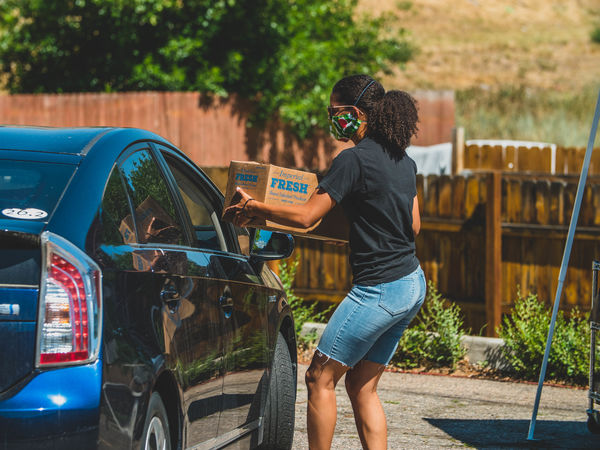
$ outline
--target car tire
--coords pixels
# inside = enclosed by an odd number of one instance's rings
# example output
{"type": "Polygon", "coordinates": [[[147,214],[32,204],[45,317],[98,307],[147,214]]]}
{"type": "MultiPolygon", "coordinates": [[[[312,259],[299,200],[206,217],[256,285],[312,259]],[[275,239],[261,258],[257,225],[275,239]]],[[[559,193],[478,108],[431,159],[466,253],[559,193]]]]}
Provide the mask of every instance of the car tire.
{"type": "Polygon", "coordinates": [[[278,333],[277,341],[275,349],[265,409],[263,435],[263,440],[260,448],[266,450],[286,450],[291,449],[293,440],[294,431],[296,388],[296,379],[293,365],[287,344],[282,334],[278,333]]]}
{"type": "Polygon", "coordinates": [[[142,450],[171,450],[171,445],[169,425],[166,409],[159,394],[156,392],[151,396],[144,426],[144,431],[142,436],[141,447],[142,450]]]}

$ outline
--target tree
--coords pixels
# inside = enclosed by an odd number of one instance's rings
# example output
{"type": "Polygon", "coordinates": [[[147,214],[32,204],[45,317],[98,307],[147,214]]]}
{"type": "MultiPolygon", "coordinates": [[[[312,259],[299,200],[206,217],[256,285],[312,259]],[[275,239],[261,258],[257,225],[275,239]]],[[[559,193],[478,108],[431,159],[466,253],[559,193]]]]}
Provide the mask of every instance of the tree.
{"type": "Polygon", "coordinates": [[[342,76],[354,73],[389,73],[393,65],[405,63],[414,52],[402,30],[394,30],[391,24],[392,17],[358,17],[356,11],[357,0],[6,0],[0,3],[0,79],[5,78],[7,90],[14,93],[33,92],[58,92],[156,90],[199,91],[224,96],[235,92],[255,104],[254,122],[260,122],[278,115],[302,138],[310,133],[314,126],[326,125],[323,112],[333,83],[342,76]]]}

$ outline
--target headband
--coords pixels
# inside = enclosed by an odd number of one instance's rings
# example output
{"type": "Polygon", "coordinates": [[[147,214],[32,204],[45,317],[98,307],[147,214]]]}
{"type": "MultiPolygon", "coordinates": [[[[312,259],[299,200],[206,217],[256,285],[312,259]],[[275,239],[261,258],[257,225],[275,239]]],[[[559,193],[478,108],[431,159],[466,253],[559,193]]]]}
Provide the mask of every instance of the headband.
{"type": "Polygon", "coordinates": [[[375,83],[375,80],[371,80],[362,91],[357,98],[354,103],[353,106],[356,106],[362,96],[369,87],[374,83],[375,83]]]}

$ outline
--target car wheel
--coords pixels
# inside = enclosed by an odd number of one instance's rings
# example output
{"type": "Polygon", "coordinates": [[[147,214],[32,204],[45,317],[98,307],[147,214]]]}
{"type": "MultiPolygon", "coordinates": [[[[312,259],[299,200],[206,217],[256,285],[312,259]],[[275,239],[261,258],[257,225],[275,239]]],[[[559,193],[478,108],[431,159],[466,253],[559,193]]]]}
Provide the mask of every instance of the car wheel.
{"type": "Polygon", "coordinates": [[[171,446],[169,426],[166,410],[159,394],[156,392],[151,395],[145,422],[141,448],[143,450],[170,450],[171,446]]]}
{"type": "Polygon", "coordinates": [[[266,402],[263,439],[260,449],[269,449],[286,450],[291,449],[293,440],[295,411],[296,389],[296,378],[288,347],[283,336],[279,333],[277,339],[266,402]]]}

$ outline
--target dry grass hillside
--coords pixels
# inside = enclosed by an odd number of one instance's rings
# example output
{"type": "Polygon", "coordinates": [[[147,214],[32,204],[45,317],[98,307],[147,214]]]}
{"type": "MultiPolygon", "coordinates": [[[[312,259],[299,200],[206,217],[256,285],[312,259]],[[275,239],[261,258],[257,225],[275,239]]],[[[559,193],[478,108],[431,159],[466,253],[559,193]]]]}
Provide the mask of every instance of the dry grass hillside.
{"type": "Polygon", "coordinates": [[[414,60],[408,63],[404,71],[399,70],[395,76],[387,80],[390,85],[412,89],[462,89],[481,86],[514,85],[565,91],[579,89],[594,82],[600,83],[600,44],[591,43],[590,34],[595,26],[600,26],[600,0],[573,0],[563,1],[541,0],[361,0],[360,9],[378,13],[391,11],[398,16],[398,26],[408,29],[412,40],[420,50],[414,60]]]}
{"type": "Polygon", "coordinates": [[[387,87],[411,90],[422,89],[450,89],[456,91],[457,109],[457,122],[467,128],[467,137],[528,139],[553,141],[563,145],[585,145],[600,83],[600,44],[592,42],[591,32],[600,25],[600,0],[571,0],[567,1],[535,0],[360,0],[359,7],[362,12],[395,14],[398,26],[407,29],[411,40],[419,50],[414,59],[383,80],[387,87]]]}

